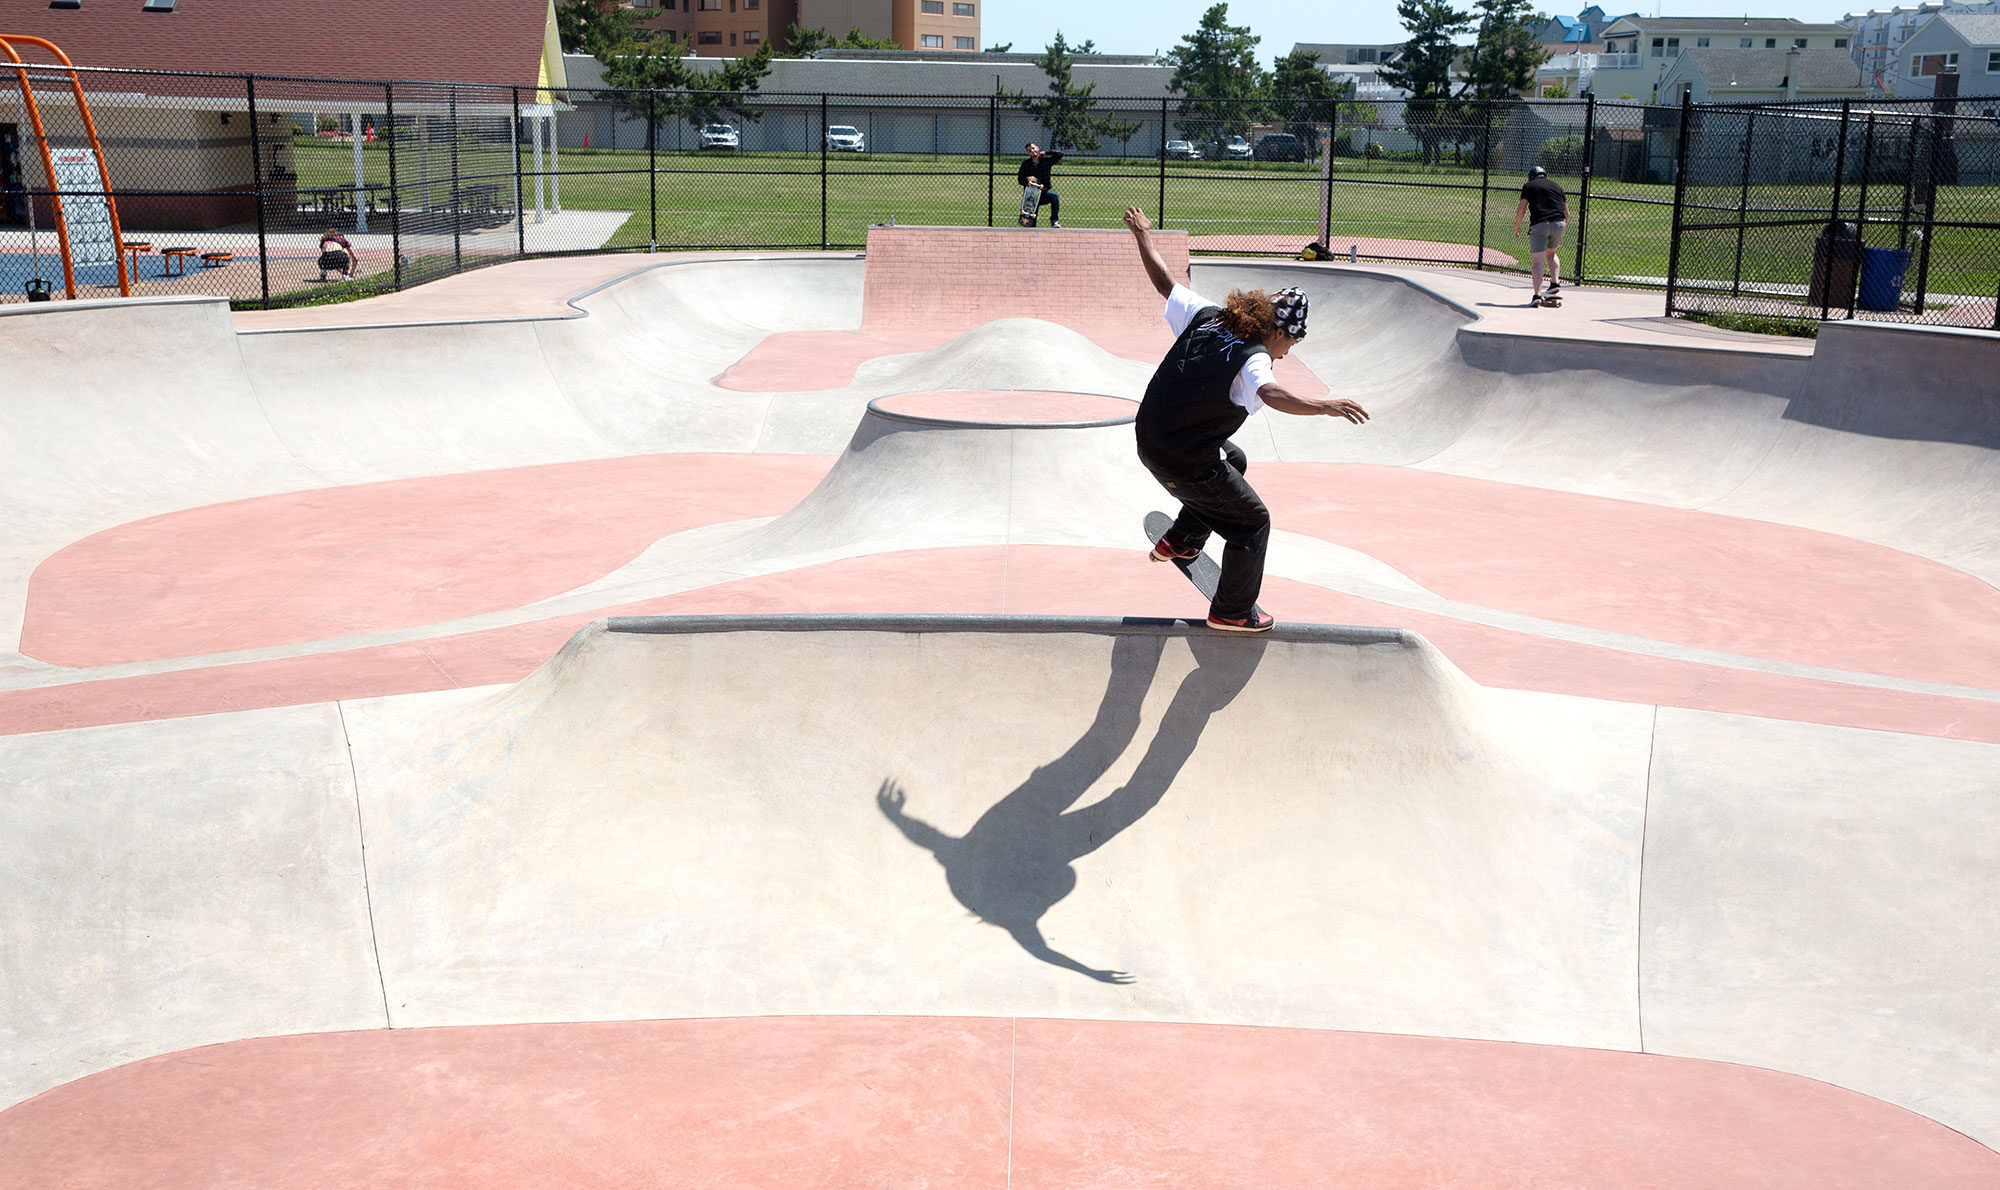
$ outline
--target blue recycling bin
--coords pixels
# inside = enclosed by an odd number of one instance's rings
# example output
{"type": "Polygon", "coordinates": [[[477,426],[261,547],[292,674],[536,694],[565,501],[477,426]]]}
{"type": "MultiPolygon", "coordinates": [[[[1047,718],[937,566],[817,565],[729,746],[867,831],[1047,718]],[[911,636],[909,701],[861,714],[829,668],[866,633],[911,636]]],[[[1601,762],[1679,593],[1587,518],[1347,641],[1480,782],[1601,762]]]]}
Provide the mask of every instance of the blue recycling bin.
{"type": "Polygon", "coordinates": [[[1865,311],[1892,312],[1899,308],[1901,291],[1910,256],[1908,249],[1864,248],[1858,303],[1865,311]]]}

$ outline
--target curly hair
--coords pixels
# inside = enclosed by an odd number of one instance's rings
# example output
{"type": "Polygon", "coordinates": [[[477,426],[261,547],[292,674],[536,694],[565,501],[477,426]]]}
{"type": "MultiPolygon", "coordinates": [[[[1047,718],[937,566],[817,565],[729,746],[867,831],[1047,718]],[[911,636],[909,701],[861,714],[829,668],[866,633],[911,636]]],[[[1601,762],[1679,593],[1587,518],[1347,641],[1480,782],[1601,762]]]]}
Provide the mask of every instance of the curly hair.
{"type": "Polygon", "coordinates": [[[1265,291],[1235,289],[1230,292],[1220,317],[1221,325],[1232,334],[1248,342],[1260,342],[1278,331],[1277,311],[1273,300],[1265,291]]]}

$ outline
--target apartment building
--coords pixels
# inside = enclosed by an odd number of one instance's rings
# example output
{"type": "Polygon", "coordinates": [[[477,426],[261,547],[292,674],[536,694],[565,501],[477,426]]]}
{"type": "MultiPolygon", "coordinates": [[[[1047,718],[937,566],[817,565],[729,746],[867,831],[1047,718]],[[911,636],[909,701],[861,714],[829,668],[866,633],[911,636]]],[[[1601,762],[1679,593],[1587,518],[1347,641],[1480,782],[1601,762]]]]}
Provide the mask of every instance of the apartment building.
{"type": "Polygon", "coordinates": [[[1983,15],[2000,14],[2000,0],[1930,0],[1924,3],[1846,13],[1841,23],[1854,31],[1854,56],[1864,75],[1878,92],[1895,93],[1899,79],[1898,64],[1904,45],[1934,17],[1946,14],[1983,15]]]}
{"type": "Polygon", "coordinates": [[[870,38],[894,41],[906,49],[977,53],[981,48],[979,11],[985,0],[625,0],[631,8],[658,11],[641,22],[644,28],[663,31],[670,39],[687,44],[697,57],[736,57],[755,52],[761,43],[772,42],[782,49],[791,26],[822,29],[838,38],[853,29],[870,38]]]}
{"type": "Polygon", "coordinates": [[[1660,82],[1684,52],[1699,49],[1818,50],[1831,48],[1850,53],[1855,33],[1845,25],[1805,23],[1792,18],[1627,16],[1611,24],[1603,32],[1606,52],[1599,55],[1587,87],[1601,100],[1615,100],[1628,95],[1638,103],[1668,102],[1659,92],[1660,82]]]}

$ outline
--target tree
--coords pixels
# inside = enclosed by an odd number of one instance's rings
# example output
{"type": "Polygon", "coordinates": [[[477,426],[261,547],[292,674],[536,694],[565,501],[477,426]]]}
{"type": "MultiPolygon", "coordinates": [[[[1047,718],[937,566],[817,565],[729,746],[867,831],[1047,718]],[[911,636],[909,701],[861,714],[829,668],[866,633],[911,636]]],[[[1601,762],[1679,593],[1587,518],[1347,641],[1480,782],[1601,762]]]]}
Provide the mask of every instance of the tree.
{"type": "Polygon", "coordinates": [[[1073,82],[1073,51],[1059,29],[1036,63],[1048,77],[1048,97],[1036,98],[1023,91],[997,90],[1000,101],[1026,111],[1049,130],[1049,147],[1059,150],[1097,150],[1105,137],[1125,142],[1138,131],[1140,124],[1093,115],[1095,84],[1076,86],[1073,82]]]}
{"type": "Polygon", "coordinates": [[[731,115],[753,121],[761,120],[763,113],[749,102],[748,96],[760,89],[761,81],[768,74],[774,51],[767,41],[748,57],[721,60],[719,68],[711,72],[695,69],[687,63],[683,44],[660,39],[627,44],[623,49],[598,58],[604,63],[606,83],[621,90],[604,95],[622,110],[638,118],[662,121],[680,118],[697,127],[731,115]]]}
{"type": "Polygon", "coordinates": [[[1448,0],[1400,0],[1397,12],[1410,36],[1394,61],[1381,68],[1380,77],[1390,85],[1409,92],[1404,114],[1405,125],[1420,143],[1424,163],[1433,165],[1439,158],[1439,145],[1446,138],[1457,140],[1453,126],[1462,115],[1452,93],[1451,68],[1458,52],[1454,39],[1471,27],[1472,13],[1452,8],[1448,0]]]}
{"type": "Polygon", "coordinates": [[[625,7],[619,0],[561,0],[556,13],[559,40],[564,53],[585,53],[602,58],[607,53],[614,53],[642,38],[637,24],[642,15],[638,10],[625,7]]]}
{"type": "Polygon", "coordinates": [[[1213,135],[1243,134],[1260,113],[1255,103],[1245,101],[1261,99],[1267,82],[1255,52],[1260,40],[1246,27],[1227,24],[1227,3],[1216,3],[1205,12],[1198,27],[1166,56],[1175,69],[1170,87],[1184,96],[1178,111],[1183,125],[1192,120],[1208,121],[1213,135]]]}
{"type": "Polygon", "coordinates": [[[1286,130],[1301,139],[1316,155],[1319,126],[1334,123],[1337,103],[1353,86],[1351,79],[1344,86],[1318,67],[1317,52],[1297,50],[1276,60],[1270,82],[1269,91],[1279,115],[1286,123],[1286,130]]]}
{"type": "Polygon", "coordinates": [[[803,28],[795,21],[789,28],[783,41],[786,48],[774,56],[786,58],[804,58],[825,49],[873,49],[892,50],[903,49],[901,43],[891,40],[875,39],[862,34],[858,28],[851,27],[843,37],[835,38],[824,28],[803,28]]]}
{"type": "Polygon", "coordinates": [[[996,43],[987,47],[984,52],[989,53],[1004,53],[1011,52],[1013,43],[1010,42],[1006,43],[996,43]]]}
{"type": "Polygon", "coordinates": [[[1532,29],[1537,20],[1527,0],[1477,0],[1478,36],[1467,60],[1466,97],[1485,100],[1512,100],[1533,86],[1537,70],[1549,54],[1535,42],[1532,29]]]}

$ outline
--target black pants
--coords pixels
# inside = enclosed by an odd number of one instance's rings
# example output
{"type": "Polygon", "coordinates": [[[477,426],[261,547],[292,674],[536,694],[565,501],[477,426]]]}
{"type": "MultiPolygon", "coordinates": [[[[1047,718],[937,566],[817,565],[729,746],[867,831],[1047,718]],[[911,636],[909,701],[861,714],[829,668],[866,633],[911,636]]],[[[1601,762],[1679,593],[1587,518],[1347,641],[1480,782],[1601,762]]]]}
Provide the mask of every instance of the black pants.
{"type": "Polygon", "coordinates": [[[1210,614],[1234,619],[1248,616],[1259,596],[1270,529],[1270,511],[1244,477],[1248,458],[1234,442],[1224,445],[1224,458],[1208,471],[1192,477],[1167,473],[1141,453],[1141,461],[1163,486],[1183,507],[1165,539],[1179,549],[1201,549],[1212,533],[1221,536],[1226,544],[1221,559],[1221,573],[1210,614]]]}
{"type": "Polygon", "coordinates": [[[1059,195],[1052,189],[1044,189],[1041,194],[1037,206],[1037,211],[1042,206],[1049,206],[1051,210],[1051,216],[1052,222],[1060,222],[1060,202],[1059,195]]]}

